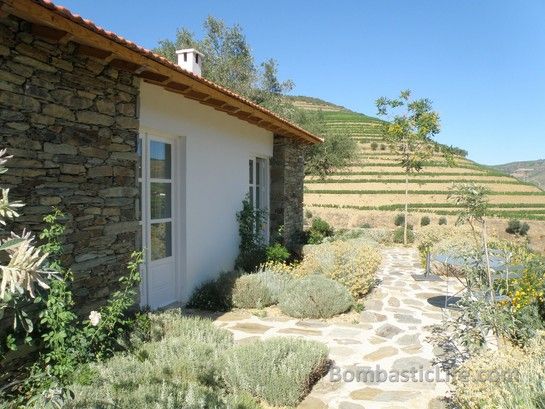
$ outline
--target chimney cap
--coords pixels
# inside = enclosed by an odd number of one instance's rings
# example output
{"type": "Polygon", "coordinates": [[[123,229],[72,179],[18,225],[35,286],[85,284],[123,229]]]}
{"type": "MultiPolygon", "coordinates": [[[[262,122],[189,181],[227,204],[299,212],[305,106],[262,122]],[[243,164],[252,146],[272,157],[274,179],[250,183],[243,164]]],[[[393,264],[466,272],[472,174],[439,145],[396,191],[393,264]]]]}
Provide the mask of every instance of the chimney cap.
{"type": "Polygon", "coordinates": [[[176,50],[176,54],[179,55],[185,53],[192,53],[197,54],[201,56],[203,56],[205,55],[196,49],[192,48],[187,48],[189,49],[184,49],[176,50]]]}

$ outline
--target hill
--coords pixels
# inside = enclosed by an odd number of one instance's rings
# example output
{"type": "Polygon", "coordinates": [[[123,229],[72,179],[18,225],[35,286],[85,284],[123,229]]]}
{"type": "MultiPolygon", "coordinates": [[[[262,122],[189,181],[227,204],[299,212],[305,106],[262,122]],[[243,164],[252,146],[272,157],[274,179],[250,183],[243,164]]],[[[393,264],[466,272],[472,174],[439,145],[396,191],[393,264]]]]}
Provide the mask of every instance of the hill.
{"type": "MultiPolygon", "coordinates": [[[[388,212],[390,220],[393,212],[398,212],[403,208],[404,198],[404,174],[399,165],[399,158],[392,154],[384,142],[380,129],[381,120],[318,99],[305,97],[291,97],[296,105],[305,109],[322,109],[327,129],[331,133],[346,133],[357,141],[359,149],[357,160],[349,166],[337,170],[323,179],[317,176],[307,176],[305,180],[305,206],[309,209],[342,209],[345,213],[349,210],[358,212],[375,211],[388,212]]],[[[506,218],[518,218],[528,220],[545,220],[545,192],[533,184],[518,179],[497,169],[480,165],[461,156],[456,156],[454,166],[450,166],[439,153],[430,160],[424,171],[410,178],[410,205],[413,211],[429,214],[453,216],[457,213],[456,205],[448,201],[449,188],[455,183],[470,181],[487,186],[490,191],[491,209],[495,216],[506,218]]]]}
{"type": "Polygon", "coordinates": [[[543,189],[545,189],[545,159],[532,161],[515,162],[494,166],[494,168],[507,173],[516,178],[527,181],[534,182],[543,189]]]}

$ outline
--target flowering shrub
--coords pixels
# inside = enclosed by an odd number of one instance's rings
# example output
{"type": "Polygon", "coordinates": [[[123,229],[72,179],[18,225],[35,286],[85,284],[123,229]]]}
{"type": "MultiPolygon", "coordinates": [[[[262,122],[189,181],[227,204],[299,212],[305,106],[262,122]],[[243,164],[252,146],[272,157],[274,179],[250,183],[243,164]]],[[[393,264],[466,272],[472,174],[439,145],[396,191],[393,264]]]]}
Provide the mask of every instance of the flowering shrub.
{"type": "Polygon", "coordinates": [[[310,249],[300,264],[293,269],[292,274],[299,277],[307,276],[313,274],[322,274],[336,281],[346,287],[356,300],[361,298],[368,293],[375,283],[375,274],[382,261],[380,253],[376,247],[357,240],[349,240],[345,241],[337,241],[320,245],[310,249]]]}
{"type": "Polygon", "coordinates": [[[507,345],[498,351],[486,351],[469,359],[457,370],[454,380],[455,391],[454,400],[462,409],[532,409],[544,407],[545,403],[545,353],[545,340],[543,336],[537,337],[526,349],[521,349],[507,345]]]}

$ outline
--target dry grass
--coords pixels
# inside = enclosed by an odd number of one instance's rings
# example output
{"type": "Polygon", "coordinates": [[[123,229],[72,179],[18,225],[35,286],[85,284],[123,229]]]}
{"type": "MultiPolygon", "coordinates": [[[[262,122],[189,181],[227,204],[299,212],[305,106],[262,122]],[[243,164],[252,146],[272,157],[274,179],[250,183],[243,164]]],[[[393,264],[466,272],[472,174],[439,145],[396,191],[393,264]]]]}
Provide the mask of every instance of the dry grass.
{"type": "MultiPolygon", "coordinates": [[[[372,183],[315,183],[305,186],[311,190],[345,190],[349,191],[366,190],[405,190],[405,183],[382,183],[379,181],[372,183]]],[[[510,184],[484,183],[482,185],[487,187],[493,192],[538,192],[541,190],[534,186],[519,184],[510,184]]],[[[428,182],[423,184],[415,183],[409,183],[409,191],[443,191],[448,192],[453,183],[432,183],[428,182]]]]}
{"type": "MultiPolygon", "coordinates": [[[[314,216],[320,217],[326,220],[336,228],[346,228],[348,229],[358,227],[368,222],[372,227],[381,228],[394,228],[393,219],[398,212],[386,211],[372,211],[352,209],[332,209],[308,206],[307,208],[311,210],[314,216]]],[[[531,226],[528,237],[531,245],[535,250],[545,254],[545,221],[538,221],[528,220],[527,222],[531,226]]],[[[409,222],[415,226],[416,231],[418,231],[421,217],[425,215],[430,217],[432,225],[437,225],[440,217],[446,217],[449,225],[454,225],[457,218],[456,216],[444,216],[436,215],[430,212],[413,212],[409,217],[409,222]]],[[[512,236],[505,232],[508,220],[495,218],[489,220],[491,235],[506,239],[512,239],[512,236]]]]}

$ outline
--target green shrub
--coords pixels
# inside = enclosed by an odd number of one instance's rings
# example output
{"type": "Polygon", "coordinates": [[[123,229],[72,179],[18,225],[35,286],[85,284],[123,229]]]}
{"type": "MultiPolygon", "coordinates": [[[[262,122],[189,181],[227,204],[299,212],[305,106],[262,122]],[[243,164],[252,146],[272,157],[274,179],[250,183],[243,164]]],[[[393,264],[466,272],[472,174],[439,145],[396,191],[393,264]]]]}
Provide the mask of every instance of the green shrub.
{"type": "Polygon", "coordinates": [[[320,343],[300,339],[288,338],[273,338],[268,340],[252,342],[248,344],[235,346],[227,355],[225,362],[224,379],[229,389],[237,391],[245,391],[273,406],[296,406],[310,390],[314,383],[326,373],[328,364],[327,356],[328,352],[326,346],[320,343]]]}
{"type": "Polygon", "coordinates": [[[281,263],[287,261],[290,257],[290,253],[286,247],[279,243],[275,243],[275,244],[268,246],[266,250],[266,262],[276,262],[281,263]]]}
{"type": "Polygon", "coordinates": [[[523,223],[519,220],[515,219],[511,219],[510,221],[509,219],[508,225],[506,229],[506,232],[510,234],[522,236],[526,236],[528,233],[530,229],[530,227],[527,223],[523,223]]]}
{"type": "Polygon", "coordinates": [[[232,336],[228,331],[215,327],[211,321],[198,318],[182,318],[178,310],[151,316],[152,327],[151,342],[145,343],[133,354],[120,354],[105,362],[91,365],[87,375],[79,377],[80,383],[70,386],[75,398],[66,403],[66,408],[97,407],[113,407],[126,409],[155,407],[156,408],[238,408],[255,409],[259,407],[254,400],[244,393],[232,395],[221,389],[223,385],[223,357],[226,351],[233,347],[232,336]]]}
{"type": "Polygon", "coordinates": [[[363,223],[360,227],[364,229],[368,229],[372,228],[372,225],[369,223],[363,223]]]}
{"type": "Polygon", "coordinates": [[[379,146],[377,142],[372,142],[371,145],[370,144],[372,150],[375,151],[377,150],[378,146],[379,146]]]}
{"type": "Polygon", "coordinates": [[[313,216],[313,214],[311,210],[306,209],[305,212],[305,216],[307,219],[311,219],[313,216]]]}
{"type": "Polygon", "coordinates": [[[358,300],[368,293],[375,283],[376,279],[375,273],[380,265],[382,258],[375,241],[372,245],[364,238],[344,241],[340,240],[329,243],[325,243],[311,248],[307,251],[302,262],[291,271],[292,275],[298,277],[322,275],[332,279],[341,284],[348,290],[354,299],[358,300]]]}
{"type": "Polygon", "coordinates": [[[291,280],[291,276],[285,272],[281,271],[276,271],[275,266],[286,266],[286,264],[280,263],[267,263],[260,268],[259,272],[254,275],[265,285],[269,292],[273,304],[277,304],[279,300],[280,296],[284,291],[286,287],[291,280]]]}
{"type": "Polygon", "coordinates": [[[405,222],[405,215],[403,214],[399,214],[395,217],[394,222],[395,226],[403,226],[405,222]]]}
{"type": "Polygon", "coordinates": [[[238,271],[233,272],[223,272],[217,279],[211,280],[203,284],[194,291],[187,305],[188,308],[194,308],[212,311],[229,311],[232,307],[232,292],[235,281],[243,272],[238,271]]]}
{"type": "Polygon", "coordinates": [[[386,145],[385,144],[381,144],[380,147],[381,150],[384,151],[386,150],[386,145]]]}
{"type": "MultiPolygon", "coordinates": [[[[399,227],[394,231],[394,235],[393,239],[394,243],[401,244],[405,243],[404,242],[404,229],[403,227],[399,227]]],[[[414,243],[415,237],[415,236],[414,232],[412,228],[408,228],[407,233],[407,238],[408,244],[410,244],[414,243]]]]}
{"type": "Polygon", "coordinates": [[[353,298],[345,287],[337,282],[320,274],[314,274],[308,276],[293,280],[286,288],[285,292],[280,296],[279,305],[281,311],[290,316],[297,318],[329,318],[347,311],[353,306],[354,302],[353,298]]]}
{"type": "Polygon", "coordinates": [[[439,218],[439,220],[438,224],[441,225],[447,225],[448,223],[448,221],[446,217],[443,216],[439,218]]]}
{"type": "Polygon", "coordinates": [[[311,227],[308,232],[308,237],[307,244],[319,244],[327,237],[331,237],[334,233],[334,229],[324,220],[318,217],[313,219],[311,227]]]}
{"type": "Polygon", "coordinates": [[[269,289],[258,274],[248,274],[240,277],[236,280],[233,290],[232,298],[234,306],[238,308],[263,308],[274,304],[274,300],[269,289]]]}
{"type": "Polygon", "coordinates": [[[422,226],[426,226],[430,225],[431,221],[430,217],[426,216],[423,216],[421,219],[420,225],[422,226]]]}

